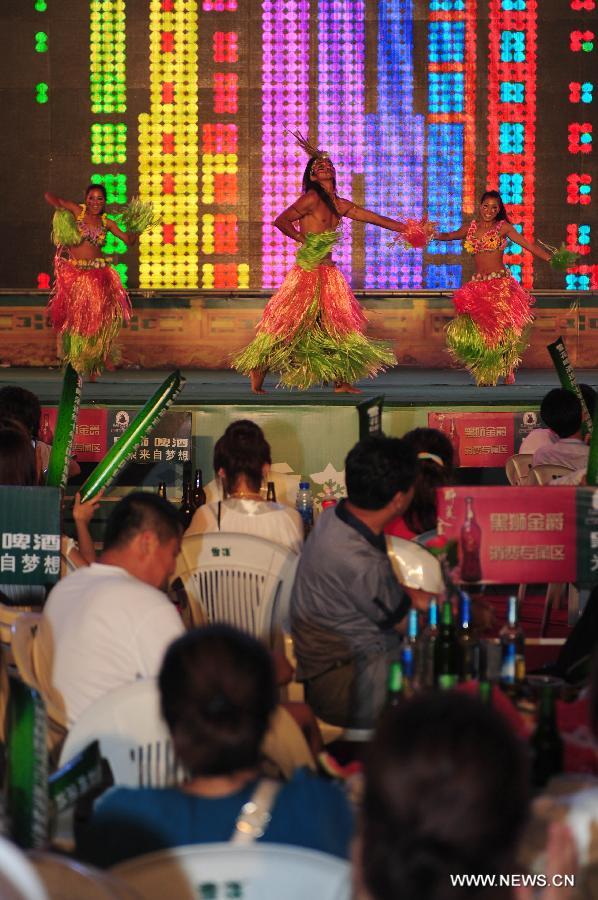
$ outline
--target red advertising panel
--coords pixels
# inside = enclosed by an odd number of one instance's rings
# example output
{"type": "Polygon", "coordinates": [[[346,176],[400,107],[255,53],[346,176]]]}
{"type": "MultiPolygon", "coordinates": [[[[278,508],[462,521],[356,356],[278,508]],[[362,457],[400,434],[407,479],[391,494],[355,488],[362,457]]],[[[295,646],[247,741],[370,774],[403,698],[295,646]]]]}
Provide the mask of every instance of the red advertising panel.
{"type": "Polygon", "coordinates": [[[514,453],[515,435],[514,413],[510,412],[473,412],[451,413],[434,412],[428,414],[428,426],[442,431],[453,443],[457,464],[462,467],[502,467],[514,453]]]}
{"type": "MultiPolygon", "coordinates": [[[[107,452],[107,409],[95,407],[81,408],[77,419],[76,430],[73,442],[72,452],[80,462],[100,462],[107,452]]],[[[57,413],[57,407],[43,407],[40,434],[40,439],[47,443],[51,444],[56,425],[57,413]]]]}
{"type": "Polygon", "coordinates": [[[577,580],[576,530],[576,487],[493,487],[447,487],[438,490],[438,532],[446,538],[458,542],[460,577],[463,582],[479,582],[512,584],[523,583],[569,582],[577,580]]]}

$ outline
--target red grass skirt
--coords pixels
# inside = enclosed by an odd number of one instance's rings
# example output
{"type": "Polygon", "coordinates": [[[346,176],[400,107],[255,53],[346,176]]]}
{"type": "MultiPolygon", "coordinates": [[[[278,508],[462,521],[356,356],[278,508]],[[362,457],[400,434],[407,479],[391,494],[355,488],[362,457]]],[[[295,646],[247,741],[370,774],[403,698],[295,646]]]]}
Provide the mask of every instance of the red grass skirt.
{"type": "Polygon", "coordinates": [[[55,281],[47,309],[52,326],[62,335],[64,359],[81,375],[97,374],[103,370],[107,362],[115,358],[114,344],[123,323],[130,319],[131,309],[130,301],[117,272],[102,258],[93,261],[93,265],[79,265],[73,260],[58,253],[55,258],[55,281]]]}
{"type": "Polygon", "coordinates": [[[397,364],[395,356],[385,343],[368,339],[364,333],[367,320],[347,281],[335,265],[322,264],[309,271],[297,264],[292,267],[279,289],[272,297],[265,308],[254,340],[233,359],[233,367],[247,375],[253,370],[279,372],[281,385],[303,390],[318,382],[327,381],[351,383],[364,377],[373,376],[383,368],[397,364]]]}

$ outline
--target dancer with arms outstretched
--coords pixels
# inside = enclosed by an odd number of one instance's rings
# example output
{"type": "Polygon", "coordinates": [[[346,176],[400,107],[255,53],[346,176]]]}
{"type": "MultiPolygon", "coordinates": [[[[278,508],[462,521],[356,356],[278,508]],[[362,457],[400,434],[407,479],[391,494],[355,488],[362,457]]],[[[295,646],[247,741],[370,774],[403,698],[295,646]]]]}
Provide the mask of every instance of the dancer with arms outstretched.
{"type": "Polygon", "coordinates": [[[263,384],[267,370],[279,373],[281,386],[305,390],[317,382],[333,382],[337,393],[359,393],[353,382],[396,364],[394,353],[385,343],[365,337],[366,317],[347,282],[332,260],[331,251],[341,236],[340,225],[343,217],[372,224],[401,234],[407,229],[403,223],[362,208],[337,194],[335,169],[327,153],[316,149],[298,135],[299,143],[310,155],[303,177],[303,194],[278,216],[274,224],[282,233],[299,244],[296,261],[279,289],[268,302],[257,328],[257,337],[233,360],[233,367],[250,377],[253,393],[264,393],[263,384]]]}

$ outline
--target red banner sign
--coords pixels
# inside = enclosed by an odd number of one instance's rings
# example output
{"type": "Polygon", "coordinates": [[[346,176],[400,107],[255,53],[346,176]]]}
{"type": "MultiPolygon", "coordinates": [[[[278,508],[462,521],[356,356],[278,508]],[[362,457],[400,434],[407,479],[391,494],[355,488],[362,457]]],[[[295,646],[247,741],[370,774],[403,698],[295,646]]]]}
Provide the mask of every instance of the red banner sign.
{"type": "MultiPolygon", "coordinates": [[[[100,462],[107,452],[107,409],[94,407],[81,408],[78,415],[72,451],[80,462],[100,462]]],[[[43,407],[42,412],[42,420],[40,434],[40,440],[51,444],[56,425],[57,413],[57,407],[43,407]]]]}
{"type": "Polygon", "coordinates": [[[438,534],[458,543],[459,553],[460,579],[464,582],[480,582],[513,584],[522,583],[571,582],[577,579],[577,552],[576,487],[494,487],[447,487],[438,490],[438,534]]]}
{"type": "Polygon", "coordinates": [[[428,426],[442,431],[452,442],[455,454],[456,465],[463,467],[503,467],[508,459],[515,453],[515,420],[513,412],[490,412],[473,412],[451,413],[434,412],[428,414],[428,426]]]}

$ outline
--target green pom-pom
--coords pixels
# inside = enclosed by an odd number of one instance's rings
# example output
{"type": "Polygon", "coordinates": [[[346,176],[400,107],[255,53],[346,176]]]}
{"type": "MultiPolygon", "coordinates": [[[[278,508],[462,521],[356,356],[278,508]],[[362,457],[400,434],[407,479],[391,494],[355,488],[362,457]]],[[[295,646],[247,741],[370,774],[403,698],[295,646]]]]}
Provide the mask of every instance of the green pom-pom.
{"type": "Polygon", "coordinates": [[[78,246],[82,241],[82,237],[78,229],[75,218],[69,210],[65,209],[57,209],[54,214],[52,224],[52,240],[55,246],[60,247],[78,246]]]}
{"type": "Polygon", "coordinates": [[[578,259],[578,254],[572,252],[566,249],[564,242],[559,249],[554,252],[549,263],[555,271],[564,272],[576,263],[578,259]]]}
{"type": "Polygon", "coordinates": [[[154,212],[153,206],[151,202],[144,203],[137,198],[133,198],[120,215],[119,219],[124,231],[135,233],[140,233],[150,229],[161,223],[161,217],[154,212]]]}

